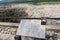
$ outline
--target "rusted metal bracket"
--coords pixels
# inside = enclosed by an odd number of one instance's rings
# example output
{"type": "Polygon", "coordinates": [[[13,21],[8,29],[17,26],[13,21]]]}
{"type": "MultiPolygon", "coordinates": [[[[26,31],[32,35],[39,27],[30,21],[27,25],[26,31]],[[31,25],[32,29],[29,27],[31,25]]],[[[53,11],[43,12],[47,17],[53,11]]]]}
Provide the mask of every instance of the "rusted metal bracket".
{"type": "Polygon", "coordinates": [[[46,25],[47,20],[46,17],[41,17],[41,25],[46,25]]]}

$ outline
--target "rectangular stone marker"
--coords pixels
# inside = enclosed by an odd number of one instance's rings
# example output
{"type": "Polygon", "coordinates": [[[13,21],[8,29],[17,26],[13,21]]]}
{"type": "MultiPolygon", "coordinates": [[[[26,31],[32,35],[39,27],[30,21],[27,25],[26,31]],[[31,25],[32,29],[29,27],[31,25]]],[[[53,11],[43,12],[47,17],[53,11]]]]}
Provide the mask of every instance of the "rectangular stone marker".
{"type": "Polygon", "coordinates": [[[45,38],[45,25],[41,25],[41,20],[31,19],[33,20],[26,19],[25,20],[21,20],[21,22],[17,31],[16,35],[25,36],[33,37],[38,38],[45,38]]]}

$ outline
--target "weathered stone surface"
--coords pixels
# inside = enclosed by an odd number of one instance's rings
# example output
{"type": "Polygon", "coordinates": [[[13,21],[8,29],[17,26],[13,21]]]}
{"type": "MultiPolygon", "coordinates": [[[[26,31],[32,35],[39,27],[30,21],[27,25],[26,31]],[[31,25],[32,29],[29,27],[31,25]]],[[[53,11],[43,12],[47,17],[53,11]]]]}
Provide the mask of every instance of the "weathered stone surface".
{"type": "Polygon", "coordinates": [[[17,31],[16,35],[27,36],[39,38],[45,38],[45,25],[41,25],[41,20],[33,20],[35,19],[31,20],[27,19],[28,20],[21,20],[21,22],[17,31]]]}
{"type": "MultiPolygon", "coordinates": [[[[44,16],[44,17],[51,17],[51,18],[56,18],[57,17],[57,18],[60,18],[60,4],[57,5],[37,5],[37,6],[36,5],[29,5],[29,4],[12,4],[8,6],[8,5],[4,5],[4,6],[7,6],[5,8],[2,6],[0,5],[0,11],[3,12],[1,11],[2,9],[14,9],[14,8],[19,8],[20,7],[21,8],[22,7],[22,8],[28,8],[24,10],[28,13],[28,17],[43,17],[44,16]]],[[[54,26],[53,29],[55,29],[54,27],[59,28],[60,25],[60,21],[59,20],[47,20],[47,25],[57,25],[58,27],[54,26]]],[[[8,34],[11,34],[11,32],[10,32],[10,28],[7,28],[5,31],[3,29],[2,27],[0,27],[1,28],[0,33],[5,34],[4,32],[7,31],[8,32],[8,34]],[[8,31],[7,29],[9,29],[8,31]]],[[[58,32],[58,38],[59,38],[59,40],[60,40],[60,32],[58,32]]],[[[4,39],[6,35],[4,35],[4,39]]],[[[4,40],[2,39],[3,37],[1,38],[0,39],[4,40]]],[[[50,31],[51,34],[51,31],[50,31]]],[[[20,21],[20,20],[19,20],[20,21]]],[[[52,28],[52,27],[51,27],[52,28]]],[[[1,36],[0,37],[1,37],[1,36]]],[[[9,40],[9,39],[8,40],[9,40]]]]}
{"type": "Polygon", "coordinates": [[[0,30],[1,28],[0,33],[4,34],[8,34],[15,35],[17,30],[17,28],[8,27],[0,26],[1,27],[0,30]]]}
{"type": "Polygon", "coordinates": [[[48,19],[47,20],[46,25],[51,25],[60,26],[60,20],[48,19]]]}
{"type": "MultiPolygon", "coordinates": [[[[60,4],[56,5],[51,4],[53,5],[39,5],[35,6],[37,5],[24,4],[8,4],[10,5],[5,5],[5,7],[7,8],[3,8],[4,6],[4,5],[0,5],[0,8],[2,7],[2,9],[14,9],[16,8],[16,11],[22,11],[18,9],[24,8],[25,12],[29,15],[26,16],[31,17],[43,17],[41,16],[47,17],[56,18],[60,18],[60,4]],[[9,6],[10,6],[10,7],[9,8],[9,6]]],[[[1,9],[0,9],[0,10],[1,10],[1,9]]]]}

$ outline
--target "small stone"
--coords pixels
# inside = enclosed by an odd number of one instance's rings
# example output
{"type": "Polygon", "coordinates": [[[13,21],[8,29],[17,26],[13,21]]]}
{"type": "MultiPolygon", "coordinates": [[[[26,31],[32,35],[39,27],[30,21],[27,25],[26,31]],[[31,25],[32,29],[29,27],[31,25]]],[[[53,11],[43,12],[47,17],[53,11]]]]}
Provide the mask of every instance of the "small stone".
{"type": "Polygon", "coordinates": [[[15,35],[15,32],[12,32],[12,35],[15,35]]]}
{"type": "Polygon", "coordinates": [[[4,31],[2,31],[0,32],[4,34],[4,31]]]}

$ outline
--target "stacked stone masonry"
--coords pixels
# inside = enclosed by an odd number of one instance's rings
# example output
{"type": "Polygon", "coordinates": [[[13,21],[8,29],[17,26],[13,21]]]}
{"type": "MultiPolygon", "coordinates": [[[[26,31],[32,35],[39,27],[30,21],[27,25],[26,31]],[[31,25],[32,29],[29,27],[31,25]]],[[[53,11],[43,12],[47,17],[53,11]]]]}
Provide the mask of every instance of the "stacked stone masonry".
{"type": "Polygon", "coordinates": [[[16,33],[17,28],[8,27],[0,26],[0,33],[5,34],[15,35],[16,33]]]}

